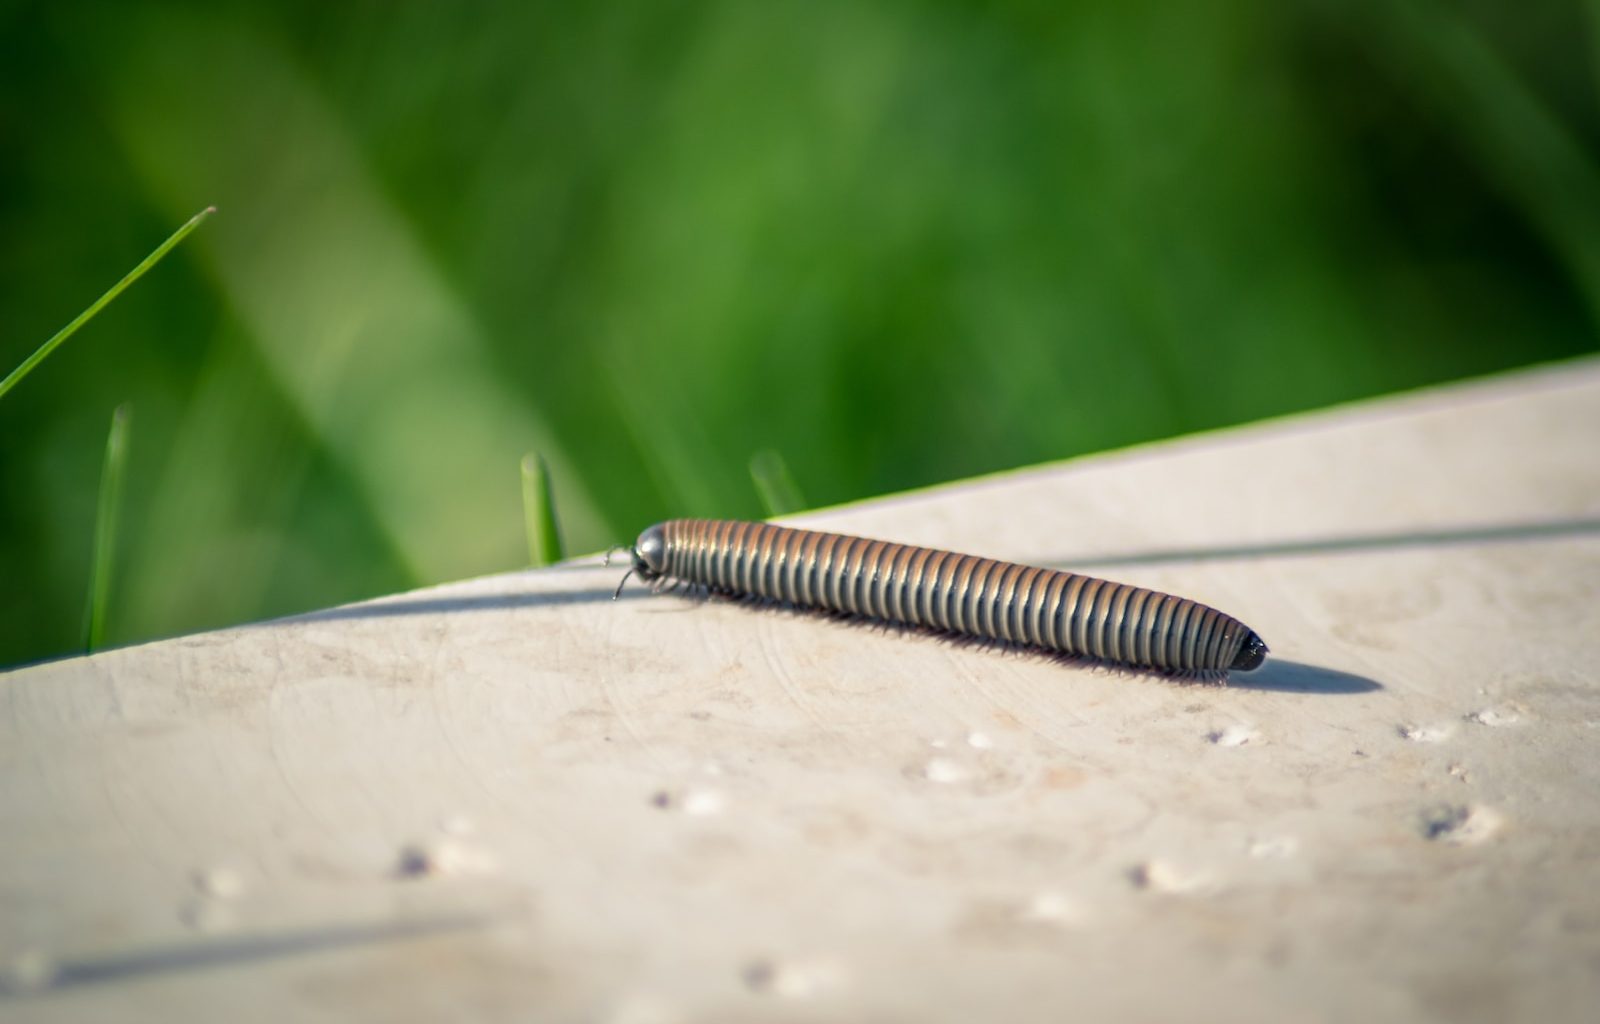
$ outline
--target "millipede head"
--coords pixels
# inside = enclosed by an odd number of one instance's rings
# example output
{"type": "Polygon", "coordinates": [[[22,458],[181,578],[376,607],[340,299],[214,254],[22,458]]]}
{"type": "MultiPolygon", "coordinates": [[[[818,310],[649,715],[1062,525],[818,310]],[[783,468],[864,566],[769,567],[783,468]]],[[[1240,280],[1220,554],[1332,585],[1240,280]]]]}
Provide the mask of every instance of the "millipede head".
{"type": "MultiPolygon", "coordinates": [[[[666,542],[662,524],[657,524],[647,529],[640,535],[633,548],[620,548],[630,554],[632,561],[630,567],[619,583],[613,595],[613,601],[617,600],[630,577],[637,575],[645,582],[654,584],[665,576],[666,554],[666,542]]],[[[604,563],[609,565],[611,552],[609,550],[604,563]]]]}
{"type": "Polygon", "coordinates": [[[641,533],[632,551],[633,563],[633,570],[643,581],[653,581],[664,575],[666,566],[666,541],[662,524],[658,524],[650,527],[641,533]]]}
{"type": "Polygon", "coordinates": [[[1229,667],[1229,671],[1251,671],[1261,666],[1264,662],[1269,649],[1262,639],[1253,631],[1249,631],[1242,645],[1229,667]]]}

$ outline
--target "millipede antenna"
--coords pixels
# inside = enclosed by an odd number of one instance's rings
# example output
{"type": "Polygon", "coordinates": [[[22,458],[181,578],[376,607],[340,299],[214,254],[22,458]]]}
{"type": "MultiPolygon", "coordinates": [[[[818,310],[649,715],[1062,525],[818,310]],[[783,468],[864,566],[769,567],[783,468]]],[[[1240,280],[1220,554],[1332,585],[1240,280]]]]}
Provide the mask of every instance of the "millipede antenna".
{"type": "Polygon", "coordinates": [[[624,575],[613,594],[612,601],[614,602],[620,598],[620,595],[627,581],[636,571],[631,567],[624,575]]]}

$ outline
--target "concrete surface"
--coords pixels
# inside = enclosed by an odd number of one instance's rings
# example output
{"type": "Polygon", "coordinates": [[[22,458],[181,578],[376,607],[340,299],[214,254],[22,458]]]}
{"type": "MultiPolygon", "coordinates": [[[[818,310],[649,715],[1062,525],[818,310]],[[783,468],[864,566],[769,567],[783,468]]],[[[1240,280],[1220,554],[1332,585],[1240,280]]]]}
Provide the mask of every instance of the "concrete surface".
{"type": "Polygon", "coordinates": [[[477,1018],[568,1021],[1533,1020],[1600,1018],[1600,361],[1586,360],[796,517],[798,523],[1089,571],[1196,597],[1244,619],[1273,645],[1269,667],[1222,687],[1171,682],[635,588],[610,602],[620,570],[588,562],[481,579],[321,613],[17,670],[0,677],[0,1016],[8,1020],[477,1018]]]}

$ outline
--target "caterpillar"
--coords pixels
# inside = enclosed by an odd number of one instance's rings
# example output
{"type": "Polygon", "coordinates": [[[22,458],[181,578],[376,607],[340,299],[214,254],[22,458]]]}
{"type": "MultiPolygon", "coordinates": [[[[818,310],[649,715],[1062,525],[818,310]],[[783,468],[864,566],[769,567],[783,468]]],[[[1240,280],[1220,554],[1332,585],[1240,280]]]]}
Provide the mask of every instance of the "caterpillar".
{"type": "Polygon", "coordinates": [[[1187,676],[1214,677],[1258,668],[1264,661],[1269,648],[1254,631],[1235,618],[1192,600],[1084,575],[903,544],[748,521],[681,519],[655,524],[642,532],[631,550],[632,565],[616,590],[619,595],[629,576],[697,585],[721,594],[766,600],[1069,656],[1187,676]]]}

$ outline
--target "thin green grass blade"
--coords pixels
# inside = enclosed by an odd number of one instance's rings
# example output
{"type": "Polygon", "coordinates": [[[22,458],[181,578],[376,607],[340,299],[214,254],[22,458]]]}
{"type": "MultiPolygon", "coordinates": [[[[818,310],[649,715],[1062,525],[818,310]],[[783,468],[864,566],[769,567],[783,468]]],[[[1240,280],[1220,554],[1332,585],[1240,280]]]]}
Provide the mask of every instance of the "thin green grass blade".
{"type": "Polygon", "coordinates": [[[768,517],[778,516],[801,510],[808,507],[783,457],[776,450],[766,449],[756,453],[750,458],[749,469],[752,480],[768,517]]]}
{"type": "Polygon", "coordinates": [[[117,530],[120,516],[131,407],[125,402],[114,410],[107,440],[97,511],[85,629],[85,651],[92,652],[103,645],[106,626],[107,610],[115,560],[117,530]]]}
{"type": "Polygon", "coordinates": [[[547,464],[541,455],[530,453],[521,460],[522,493],[530,562],[536,568],[560,562],[565,557],[547,464]]]}
{"type": "Polygon", "coordinates": [[[115,285],[46,342],[0,382],[0,397],[2,397],[79,329],[152,267],[215,211],[215,207],[208,207],[189,220],[115,285]]]}

